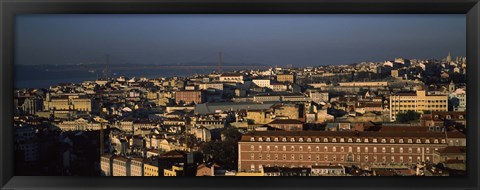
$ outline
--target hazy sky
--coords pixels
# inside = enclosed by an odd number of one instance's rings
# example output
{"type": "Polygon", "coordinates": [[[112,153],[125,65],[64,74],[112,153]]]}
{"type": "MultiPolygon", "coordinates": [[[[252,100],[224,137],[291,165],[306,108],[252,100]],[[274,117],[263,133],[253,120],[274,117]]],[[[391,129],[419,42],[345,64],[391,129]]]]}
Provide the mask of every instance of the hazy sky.
{"type": "Polygon", "coordinates": [[[112,64],[132,63],[151,64],[169,64],[191,62],[215,62],[218,50],[224,51],[224,62],[238,62],[259,63],[271,65],[282,65],[307,66],[333,64],[347,64],[365,61],[377,61],[390,60],[396,57],[413,58],[444,58],[450,51],[453,56],[466,56],[466,22],[465,15],[460,15],[23,15],[17,16],[15,37],[16,49],[16,64],[28,65],[35,64],[68,64],[84,62],[103,61],[106,53],[110,54],[112,64]]]}

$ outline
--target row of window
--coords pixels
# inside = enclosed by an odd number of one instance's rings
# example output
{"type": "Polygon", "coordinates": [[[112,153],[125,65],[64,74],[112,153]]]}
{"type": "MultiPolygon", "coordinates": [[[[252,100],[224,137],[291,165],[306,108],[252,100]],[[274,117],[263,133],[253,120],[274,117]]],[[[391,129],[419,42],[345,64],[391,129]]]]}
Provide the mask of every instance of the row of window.
{"type": "MultiPolygon", "coordinates": [[[[357,143],[369,143],[370,139],[368,138],[364,138],[363,140],[360,138],[352,139],[354,138],[340,138],[339,137],[338,142],[347,142],[351,143],[355,141],[357,143]]],[[[296,142],[296,140],[299,142],[304,142],[305,139],[306,141],[307,142],[312,142],[312,138],[308,138],[304,139],[304,138],[301,137],[297,139],[295,138],[291,138],[290,137],[289,142],[296,142]]],[[[387,143],[387,139],[384,138],[379,140],[379,139],[374,138],[370,141],[373,143],[387,143]]],[[[388,140],[388,143],[405,143],[404,139],[398,139],[398,141],[397,142],[394,138],[388,140]]],[[[280,138],[277,137],[273,138],[273,142],[278,142],[280,138]]],[[[330,142],[328,138],[323,138],[323,140],[322,141],[326,143],[330,142]]],[[[263,142],[263,137],[258,137],[257,141],[259,142],[263,142]]],[[[335,143],[337,142],[337,138],[331,138],[331,142],[335,143]]],[[[272,139],[268,136],[265,140],[266,142],[270,142],[272,139]]],[[[435,139],[434,138],[433,143],[437,144],[439,143],[439,139],[435,139]]],[[[424,143],[428,143],[427,144],[431,143],[430,139],[425,139],[424,143]]],[[[416,138],[415,143],[422,143],[421,139],[417,139],[416,138]]],[[[407,143],[413,143],[413,139],[407,139],[407,143]]],[[[251,142],[255,142],[255,138],[251,136],[250,140],[251,142]]],[[[314,141],[317,142],[321,142],[320,138],[315,138],[314,141]]],[[[282,138],[282,142],[287,142],[287,138],[283,137],[285,138],[282,138]]],[[[445,139],[441,139],[441,143],[446,143],[445,139]]]]}
{"type": "MultiPolygon", "coordinates": [[[[402,147],[396,148],[391,146],[390,151],[392,153],[404,153],[404,148],[402,147]]],[[[372,149],[373,153],[377,153],[378,151],[377,147],[364,147],[364,153],[368,153],[372,149]]],[[[303,146],[298,146],[298,148],[295,147],[297,146],[290,146],[290,151],[294,151],[298,150],[300,151],[304,151],[303,146]]],[[[337,152],[337,147],[331,147],[331,151],[333,152],[337,152]]],[[[430,148],[425,148],[425,152],[426,154],[430,154],[430,148]]],[[[259,145],[257,149],[259,151],[263,151],[263,146],[259,145]]],[[[251,151],[255,151],[255,146],[251,144],[250,149],[251,151]]],[[[320,147],[316,145],[315,150],[316,152],[320,152],[320,147]]],[[[360,153],[361,151],[361,147],[357,147],[355,152],[360,153]]],[[[416,148],[416,153],[421,153],[422,148],[416,148]]],[[[340,152],[345,152],[345,147],[341,147],[339,148],[340,152]]],[[[386,153],[386,147],[382,147],[381,149],[382,153],[386,153]]],[[[282,151],[287,151],[287,146],[282,146],[282,151]]],[[[329,148],[328,147],[324,147],[324,152],[329,152],[329,148]]],[[[412,153],[413,152],[413,148],[408,148],[408,153],[412,153]]],[[[353,152],[352,147],[348,147],[348,152],[353,152]]],[[[266,147],[266,151],[270,151],[270,147],[268,144],[266,147]]],[[[278,152],[278,146],[274,146],[274,150],[278,152]]],[[[311,146],[307,147],[308,152],[311,152],[311,146]]],[[[435,148],[436,151],[439,148],[435,148]]]]}
{"type": "MultiPolygon", "coordinates": [[[[341,161],[345,161],[346,158],[348,162],[355,162],[353,161],[361,162],[361,156],[357,154],[356,160],[354,160],[354,156],[338,156],[338,160],[341,161]]],[[[375,155],[371,156],[367,155],[365,156],[364,157],[364,162],[370,162],[368,161],[378,162],[378,156],[375,155]]],[[[328,155],[324,155],[323,158],[324,161],[337,161],[337,155],[330,156],[330,160],[328,155]]],[[[303,155],[298,155],[296,158],[295,154],[291,154],[289,160],[300,160],[300,161],[304,160],[304,159],[303,155]]],[[[251,160],[261,160],[263,159],[262,154],[258,154],[258,155],[257,159],[255,158],[255,154],[251,154],[250,158],[251,160]]],[[[391,156],[389,162],[397,162],[395,156],[391,156]]],[[[307,155],[305,159],[309,161],[313,160],[311,155],[307,155]]],[[[282,154],[282,160],[287,160],[287,154],[282,154]]],[[[387,156],[382,156],[382,162],[387,162],[387,156]]],[[[398,161],[400,162],[404,162],[404,156],[400,156],[398,161]]],[[[320,155],[316,154],[315,159],[316,161],[320,161],[320,155]]],[[[274,154],[274,160],[279,160],[279,156],[278,154],[274,154]]],[[[412,156],[408,156],[408,162],[412,162],[413,161],[413,157],[412,156]]],[[[270,154],[266,154],[266,160],[270,160],[271,159],[270,154]]],[[[425,159],[426,161],[430,161],[430,156],[426,156],[425,159]]],[[[421,161],[421,157],[417,155],[417,160],[415,161],[421,161]]]]}

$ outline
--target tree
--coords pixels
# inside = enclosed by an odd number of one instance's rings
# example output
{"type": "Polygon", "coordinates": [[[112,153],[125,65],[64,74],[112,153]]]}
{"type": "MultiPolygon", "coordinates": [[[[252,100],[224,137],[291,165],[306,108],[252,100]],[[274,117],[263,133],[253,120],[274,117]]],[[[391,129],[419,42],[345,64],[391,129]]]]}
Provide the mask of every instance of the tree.
{"type": "Polygon", "coordinates": [[[238,142],[241,137],[241,133],[239,133],[237,129],[229,127],[224,129],[221,133],[224,137],[222,141],[217,140],[208,142],[203,144],[201,148],[202,152],[207,159],[212,158],[216,163],[223,164],[226,169],[233,170],[237,170],[238,154],[238,142]]]}
{"type": "Polygon", "coordinates": [[[418,120],[420,117],[420,113],[410,110],[409,111],[402,113],[398,113],[396,117],[397,122],[404,123],[409,123],[407,122],[418,120]]]}

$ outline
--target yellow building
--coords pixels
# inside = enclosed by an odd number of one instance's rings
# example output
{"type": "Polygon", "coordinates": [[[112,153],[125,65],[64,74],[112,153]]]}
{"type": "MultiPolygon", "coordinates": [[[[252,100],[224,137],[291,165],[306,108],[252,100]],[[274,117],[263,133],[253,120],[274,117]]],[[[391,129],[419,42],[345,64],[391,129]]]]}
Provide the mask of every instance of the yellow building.
{"type": "Polygon", "coordinates": [[[423,90],[420,90],[415,93],[402,93],[392,94],[390,97],[390,121],[396,121],[396,115],[399,113],[405,112],[409,110],[422,113],[425,111],[448,111],[448,95],[427,95],[427,92],[423,90]]]}
{"type": "Polygon", "coordinates": [[[277,77],[277,81],[280,82],[287,82],[294,83],[294,75],[292,74],[278,74],[277,77]]]}
{"type": "Polygon", "coordinates": [[[150,162],[148,162],[144,163],[143,168],[144,166],[144,175],[142,176],[159,176],[158,169],[158,164],[155,159],[155,161],[153,162],[148,163],[150,162]]]}
{"type": "Polygon", "coordinates": [[[83,96],[61,96],[63,97],[50,98],[52,99],[48,98],[45,102],[45,107],[49,110],[70,110],[85,111],[89,112],[92,111],[92,103],[91,99],[83,96]]]}
{"type": "Polygon", "coordinates": [[[173,165],[171,169],[164,169],[164,176],[183,176],[183,166],[179,166],[173,165]]]}

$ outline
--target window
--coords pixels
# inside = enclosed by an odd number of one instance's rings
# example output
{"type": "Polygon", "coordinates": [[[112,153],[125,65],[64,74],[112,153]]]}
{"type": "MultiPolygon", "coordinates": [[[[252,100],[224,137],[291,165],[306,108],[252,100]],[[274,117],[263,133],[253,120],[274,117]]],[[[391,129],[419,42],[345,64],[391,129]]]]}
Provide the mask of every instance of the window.
{"type": "Polygon", "coordinates": [[[267,148],[267,151],[270,151],[270,146],[268,144],[267,148]]]}
{"type": "Polygon", "coordinates": [[[253,137],[251,137],[250,141],[254,142],[255,140],[255,138],[253,137]]]}
{"type": "Polygon", "coordinates": [[[344,143],[342,142],[344,142],[344,138],[340,138],[340,142],[344,143]]]}
{"type": "Polygon", "coordinates": [[[291,160],[295,160],[295,155],[293,154],[291,154],[291,160]]]}
{"type": "Polygon", "coordinates": [[[324,147],[324,152],[328,152],[328,147],[324,147]]]}
{"type": "Polygon", "coordinates": [[[445,141],[447,140],[443,139],[442,138],[441,143],[445,144],[447,142],[445,141]]]}
{"type": "Polygon", "coordinates": [[[395,148],[393,146],[391,149],[391,153],[394,153],[395,152],[395,148]]]}
{"type": "Polygon", "coordinates": [[[373,150],[374,153],[377,153],[377,147],[374,147],[373,150]]]}
{"type": "Polygon", "coordinates": [[[399,150],[400,153],[403,153],[403,149],[402,146],[399,150]]]}
{"type": "Polygon", "coordinates": [[[368,162],[369,158],[368,156],[365,156],[365,162],[368,162]]]}
{"type": "Polygon", "coordinates": [[[308,146],[307,149],[309,153],[311,150],[311,146],[308,146]]]}
{"type": "Polygon", "coordinates": [[[324,138],[323,142],[328,142],[328,138],[324,138]]]}
{"type": "Polygon", "coordinates": [[[418,139],[417,138],[416,143],[421,143],[421,141],[422,140],[418,139]]]}
{"type": "Polygon", "coordinates": [[[282,154],[284,155],[282,156],[283,160],[286,160],[286,154],[282,154]]]}
{"type": "Polygon", "coordinates": [[[303,142],[303,138],[299,138],[299,142],[303,142]]]}
{"type": "Polygon", "coordinates": [[[357,147],[357,152],[360,153],[361,149],[360,151],[360,147],[357,147]]]}
{"type": "Polygon", "coordinates": [[[278,160],[278,154],[275,154],[275,160],[278,160]]]}
{"type": "Polygon", "coordinates": [[[364,143],[368,143],[370,141],[367,139],[368,138],[364,139],[364,143]]]}
{"type": "Polygon", "coordinates": [[[260,138],[259,136],[258,141],[262,142],[263,140],[261,136],[260,138]]]}
{"type": "Polygon", "coordinates": [[[429,154],[430,152],[430,148],[426,148],[426,154],[429,154]]]}
{"type": "Polygon", "coordinates": [[[307,158],[310,162],[311,159],[311,155],[309,154],[307,158]]]}
{"type": "Polygon", "coordinates": [[[344,152],[344,147],[341,147],[341,152],[344,152]]]}
{"type": "Polygon", "coordinates": [[[413,157],[409,156],[409,161],[410,163],[413,162],[412,158],[413,157]]]}
{"type": "Polygon", "coordinates": [[[319,161],[320,159],[320,157],[317,153],[316,155],[316,160],[319,161]]]}
{"type": "Polygon", "coordinates": [[[386,148],[384,147],[382,147],[382,153],[385,153],[386,152],[386,148]]]}
{"type": "Polygon", "coordinates": [[[412,139],[408,139],[408,143],[413,143],[413,140],[412,139]]]}
{"type": "Polygon", "coordinates": [[[303,151],[303,146],[299,146],[299,151],[303,151]]]}
{"type": "Polygon", "coordinates": [[[267,154],[266,156],[267,160],[270,160],[270,154],[267,154]]]}
{"type": "Polygon", "coordinates": [[[254,151],[254,145],[251,145],[251,151],[254,151]]]}
{"type": "Polygon", "coordinates": [[[295,140],[296,139],[292,138],[291,137],[290,142],[295,142],[295,140]]]}
{"type": "Polygon", "coordinates": [[[277,142],[278,142],[278,138],[274,138],[274,141],[277,142]]]}
{"type": "Polygon", "coordinates": [[[303,160],[303,155],[301,155],[303,154],[299,155],[299,159],[302,160],[303,160]]]}
{"type": "Polygon", "coordinates": [[[291,146],[291,151],[295,151],[295,147],[293,146],[291,146]]]}
{"type": "Polygon", "coordinates": [[[266,139],[267,142],[270,142],[270,138],[268,136],[266,139]]]}
{"type": "Polygon", "coordinates": [[[427,139],[426,138],[425,143],[429,144],[427,143],[430,143],[430,141],[431,140],[427,139]]]}
{"type": "Polygon", "coordinates": [[[332,150],[334,152],[336,152],[336,147],[333,147],[332,150]]]}
{"type": "Polygon", "coordinates": [[[282,138],[282,141],[285,142],[287,141],[286,138],[282,138]]]}
{"type": "Polygon", "coordinates": [[[353,142],[352,139],[353,138],[348,138],[348,142],[351,142],[349,143],[353,142]]]}
{"type": "Polygon", "coordinates": [[[324,160],[327,161],[328,161],[328,156],[326,155],[324,155],[324,160]]]}
{"type": "Polygon", "coordinates": [[[395,140],[394,139],[390,139],[390,143],[395,143],[395,140]]]}
{"type": "Polygon", "coordinates": [[[421,153],[421,148],[417,148],[417,153],[421,153]]]}
{"type": "Polygon", "coordinates": [[[320,142],[320,139],[319,138],[315,138],[315,142],[320,142]]]}
{"type": "Polygon", "coordinates": [[[373,143],[377,143],[377,139],[375,137],[372,141],[373,143]]]}
{"type": "Polygon", "coordinates": [[[282,149],[284,151],[286,151],[286,146],[283,146],[282,149]]]}
{"type": "Polygon", "coordinates": [[[258,155],[258,159],[261,160],[262,160],[262,154],[260,152],[258,155]]]}
{"type": "Polygon", "coordinates": [[[254,160],[254,154],[252,152],[251,156],[251,160],[254,160]]]}
{"type": "Polygon", "coordinates": [[[311,138],[307,138],[307,142],[311,142],[311,138]]]}
{"type": "Polygon", "coordinates": [[[274,149],[276,151],[278,151],[278,146],[275,146],[274,149]]]}
{"type": "Polygon", "coordinates": [[[438,139],[435,139],[434,142],[436,144],[438,144],[439,143],[438,139]]]}
{"type": "Polygon", "coordinates": [[[403,139],[399,139],[399,143],[404,143],[403,139]]]}
{"type": "Polygon", "coordinates": [[[408,148],[408,153],[412,153],[412,148],[408,148]]]}
{"type": "Polygon", "coordinates": [[[365,153],[368,153],[368,149],[369,151],[368,147],[365,147],[365,153]]]}
{"type": "Polygon", "coordinates": [[[320,150],[319,146],[316,146],[316,151],[319,152],[320,150]]]}
{"type": "Polygon", "coordinates": [[[386,139],[382,139],[381,142],[382,143],[386,143],[386,139]]]}
{"type": "Polygon", "coordinates": [[[260,144],[258,147],[259,151],[262,151],[262,146],[260,144]]]}
{"type": "Polygon", "coordinates": [[[361,139],[359,138],[357,138],[356,141],[357,143],[361,143],[361,139]]]}

